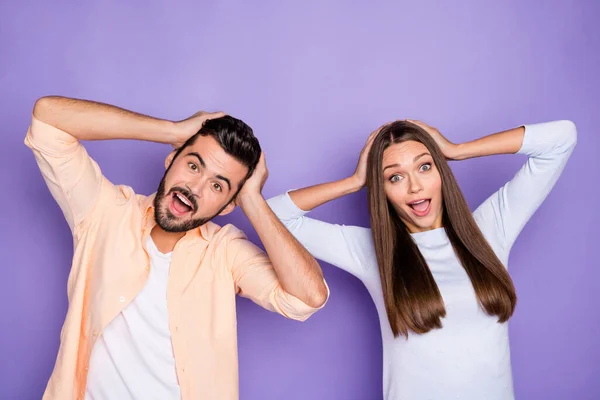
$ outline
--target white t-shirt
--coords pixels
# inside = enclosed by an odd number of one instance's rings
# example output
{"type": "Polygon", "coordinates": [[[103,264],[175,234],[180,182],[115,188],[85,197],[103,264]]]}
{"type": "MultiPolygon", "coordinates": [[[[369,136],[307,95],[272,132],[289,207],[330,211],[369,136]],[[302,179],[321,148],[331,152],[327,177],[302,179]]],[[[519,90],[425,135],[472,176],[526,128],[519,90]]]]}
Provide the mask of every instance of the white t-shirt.
{"type": "Polygon", "coordinates": [[[181,395],[177,377],[169,327],[167,304],[167,287],[171,255],[161,253],[149,236],[146,247],[150,257],[151,265],[148,279],[145,286],[137,296],[107,327],[94,345],[90,359],[85,400],[126,400],[130,399],[141,400],[181,400],[181,395]]]}
{"type": "MultiPolygon", "coordinates": [[[[302,216],[306,213],[297,207],[288,194],[269,199],[269,205],[294,236],[317,258],[343,269],[356,276],[364,283],[375,303],[381,325],[383,348],[383,393],[386,400],[455,400],[509,400],[514,398],[507,323],[497,323],[497,317],[487,315],[480,307],[470,280],[455,254],[444,228],[411,235],[427,263],[441,293],[446,309],[446,317],[442,319],[443,328],[420,335],[410,333],[408,339],[402,337],[394,338],[387,318],[371,231],[367,228],[330,224],[302,216]]],[[[522,147],[519,152],[530,157],[513,178],[477,208],[474,217],[480,229],[502,263],[507,266],[510,249],[525,224],[547,196],[560,175],[576,143],[576,128],[569,120],[527,126],[522,147]]]]}

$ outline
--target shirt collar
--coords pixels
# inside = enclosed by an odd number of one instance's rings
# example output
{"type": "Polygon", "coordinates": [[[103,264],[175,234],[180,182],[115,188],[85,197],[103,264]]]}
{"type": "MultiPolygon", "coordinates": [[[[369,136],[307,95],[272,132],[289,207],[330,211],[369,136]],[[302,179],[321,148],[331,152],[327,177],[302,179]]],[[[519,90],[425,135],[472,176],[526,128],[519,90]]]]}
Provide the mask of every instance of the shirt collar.
{"type": "MultiPolygon", "coordinates": [[[[201,242],[210,242],[216,233],[220,228],[219,226],[209,221],[199,227],[186,232],[185,236],[180,240],[184,242],[190,242],[192,243],[198,240],[201,242]]],[[[141,208],[144,212],[143,225],[142,229],[143,229],[142,235],[144,242],[147,240],[150,233],[156,224],[154,216],[155,211],[154,204],[154,200],[157,194],[155,193],[144,198],[141,202],[141,208]]]]}

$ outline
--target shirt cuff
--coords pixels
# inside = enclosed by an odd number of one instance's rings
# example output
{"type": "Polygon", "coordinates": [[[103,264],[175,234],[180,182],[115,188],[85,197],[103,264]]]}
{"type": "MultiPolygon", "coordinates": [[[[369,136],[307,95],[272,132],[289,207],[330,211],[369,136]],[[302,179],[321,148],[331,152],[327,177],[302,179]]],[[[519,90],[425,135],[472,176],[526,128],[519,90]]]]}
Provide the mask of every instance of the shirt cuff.
{"type": "Polygon", "coordinates": [[[32,117],[32,121],[25,139],[25,144],[29,147],[51,156],[60,156],[69,154],[77,150],[80,145],[79,141],[71,135],[61,130],[32,117]]]}
{"type": "Polygon", "coordinates": [[[326,281],[323,279],[327,292],[325,302],[319,307],[311,307],[296,297],[286,292],[280,287],[281,292],[280,295],[283,299],[280,298],[276,303],[279,313],[290,319],[301,321],[305,321],[315,313],[323,308],[327,304],[330,294],[330,290],[326,281]]]}
{"type": "Polygon", "coordinates": [[[524,124],[525,132],[522,145],[517,153],[532,156],[536,156],[557,151],[562,148],[572,147],[576,141],[576,130],[575,125],[570,121],[563,120],[556,121],[525,125],[524,124]]]}
{"type": "Polygon", "coordinates": [[[289,195],[289,190],[283,194],[270,198],[267,202],[270,207],[277,216],[280,219],[284,220],[289,219],[293,219],[301,217],[309,212],[301,209],[294,203],[289,195]]]}

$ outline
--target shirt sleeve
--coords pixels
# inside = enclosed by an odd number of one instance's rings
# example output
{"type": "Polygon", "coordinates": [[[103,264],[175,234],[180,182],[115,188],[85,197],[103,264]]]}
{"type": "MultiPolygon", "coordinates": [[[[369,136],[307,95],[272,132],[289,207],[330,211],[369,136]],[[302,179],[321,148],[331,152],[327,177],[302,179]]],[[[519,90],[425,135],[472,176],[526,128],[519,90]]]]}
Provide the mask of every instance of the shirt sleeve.
{"type": "Polygon", "coordinates": [[[24,142],[33,152],[41,173],[52,195],[61,209],[73,233],[81,223],[90,215],[98,200],[104,183],[108,183],[103,176],[97,163],[90,157],[82,144],[73,136],[52,126],[40,121],[33,117],[24,142]]]}
{"type": "Polygon", "coordinates": [[[570,121],[556,121],[531,125],[525,125],[525,133],[522,146],[518,153],[527,155],[528,159],[512,179],[480,205],[474,213],[475,218],[482,231],[494,247],[504,252],[503,256],[507,257],[512,246],[523,228],[548,195],[560,176],[577,142],[577,134],[575,125],[570,121]]]}
{"type": "MultiPolygon", "coordinates": [[[[315,308],[308,305],[296,297],[286,292],[282,287],[270,260],[265,252],[247,239],[242,232],[238,230],[238,234],[228,241],[227,248],[227,260],[232,269],[233,277],[237,293],[241,296],[249,299],[267,310],[278,313],[288,318],[300,321],[304,321],[325,305],[315,308]]],[[[327,299],[329,296],[329,288],[327,288],[327,299]]]]}
{"type": "Polygon", "coordinates": [[[306,217],[307,212],[297,207],[287,193],[268,199],[268,204],[276,215],[286,227],[296,238],[314,257],[340,268],[363,280],[367,274],[373,271],[377,271],[376,264],[376,259],[371,231],[370,229],[361,227],[333,224],[306,217]]]}

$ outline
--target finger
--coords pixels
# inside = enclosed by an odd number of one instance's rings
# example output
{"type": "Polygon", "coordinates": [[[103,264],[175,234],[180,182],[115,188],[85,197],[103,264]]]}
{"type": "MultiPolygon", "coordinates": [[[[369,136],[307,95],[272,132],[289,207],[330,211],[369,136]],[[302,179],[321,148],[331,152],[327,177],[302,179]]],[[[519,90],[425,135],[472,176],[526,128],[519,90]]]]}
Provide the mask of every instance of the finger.
{"type": "Polygon", "coordinates": [[[367,140],[363,148],[363,151],[369,151],[369,150],[374,142],[376,135],[371,134],[367,140]]]}
{"type": "Polygon", "coordinates": [[[370,134],[363,148],[363,151],[368,152],[372,146],[373,143],[378,134],[380,133],[382,129],[388,125],[390,123],[386,123],[375,130],[370,134]]]}
{"type": "Polygon", "coordinates": [[[409,121],[416,125],[426,130],[432,128],[431,126],[421,121],[417,120],[411,120],[409,121]]]}
{"type": "Polygon", "coordinates": [[[207,115],[207,119],[214,119],[223,117],[227,115],[226,113],[220,111],[218,112],[214,112],[210,113],[207,115]]]}
{"type": "Polygon", "coordinates": [[[370,136],[366,143],[364,147],[364,151],[367,152],[369,152],[372,146],[377,135],[373,135],[371,136],[370,136]]]}
{"type": "Polygon", "coordinates": [[[379,132],[380,131],[376,131],[372,132],[369,136],[367,140],[367,144],[373,142],[379,132]]]}
{"type": "Polygon", "coordinates": [[[202,122],[203,127],[204,125],[206,122],[206,121],[223,117],[227,115],[226,113],[222,112],[213,112],[211,113],[206,113],[203,115],[201,116],[204,118],[202,122]]]}
{"type": "Polygon", "coordinates": [[[371,133],[368,138],[368,141],[372,141],[381,131],[384,128],[388,125],[389,125],[389,122],[382,125],[372,132],[371,133]]]}

